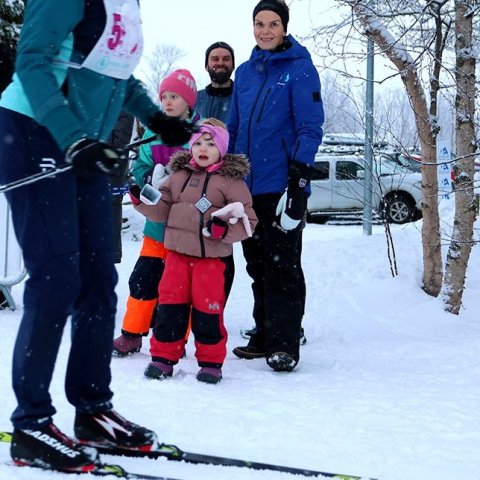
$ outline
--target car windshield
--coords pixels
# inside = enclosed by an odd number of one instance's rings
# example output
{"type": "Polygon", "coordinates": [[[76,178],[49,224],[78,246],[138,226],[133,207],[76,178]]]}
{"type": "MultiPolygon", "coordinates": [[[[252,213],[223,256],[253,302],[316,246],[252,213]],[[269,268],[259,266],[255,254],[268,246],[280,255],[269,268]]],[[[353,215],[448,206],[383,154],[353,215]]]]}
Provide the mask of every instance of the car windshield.
{"type": "Polygon", "coordinates": [[[380,157],[381,161],[388,160],[393,163],[397,165],[397,168],[402,167],[416,172],[420,172],[421,168],[421,162],[416,160],[409,156],[405,154],[401,153],[397,151],[380,151],[375,154],[380,157]]]}
{"type": "Polygon", "coordinates": [[[402,166],[386,156],[381,156],[380,158],[376,157],[376,173],[380,175],[392,175],[400,173],[405,173],[406,167],[402,166]]]}

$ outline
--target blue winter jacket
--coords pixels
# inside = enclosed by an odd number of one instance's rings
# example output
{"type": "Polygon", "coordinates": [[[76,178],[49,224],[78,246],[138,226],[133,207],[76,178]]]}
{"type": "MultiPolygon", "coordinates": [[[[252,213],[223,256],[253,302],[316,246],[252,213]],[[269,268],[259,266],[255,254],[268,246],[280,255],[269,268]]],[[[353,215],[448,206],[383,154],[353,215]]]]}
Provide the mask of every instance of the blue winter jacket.
{"type": "Polygon", "coordinates": [[[198,111],[203,118],[208,118],[213,117],[226,123],[228,119],[230,105],[234,83],[232,80],[232,86],[225,88],[215,88],[210,84],[204,89],[197,92],[197,96],[195,109],[198,111]]]}
{"type": "Polygon", "coordinates": [[[306,48],[301,45],[289,34],[285,40],[292,45],[283,51],[273,52],[254,47],[249,60],[236,69],[235,82],[228,123],[230,137],[229,152],[247,154],[251,165],[251,173],[246,180],[253,195],[283,192],[287,186],[289,161],[293,160],[313,165],[315,155],[322,140],[322,126],[324,119],[323,103],[321,97],[319,75],[306,48]]]}

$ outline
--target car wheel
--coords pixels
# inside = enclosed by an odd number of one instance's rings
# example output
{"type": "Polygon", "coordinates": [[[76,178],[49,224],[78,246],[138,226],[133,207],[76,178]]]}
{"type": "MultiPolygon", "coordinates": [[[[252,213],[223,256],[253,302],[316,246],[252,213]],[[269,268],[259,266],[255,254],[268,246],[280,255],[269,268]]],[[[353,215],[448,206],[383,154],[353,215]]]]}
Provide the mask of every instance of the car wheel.
{"type": "Polygon", "coordinates": [[[415,205],[412,199],[407,195],[400,193],[394,193],[386,198],[384,201],[384,214],[386,219],[389,223],[402,224],[412,221],[417,213],[415,205]]]}

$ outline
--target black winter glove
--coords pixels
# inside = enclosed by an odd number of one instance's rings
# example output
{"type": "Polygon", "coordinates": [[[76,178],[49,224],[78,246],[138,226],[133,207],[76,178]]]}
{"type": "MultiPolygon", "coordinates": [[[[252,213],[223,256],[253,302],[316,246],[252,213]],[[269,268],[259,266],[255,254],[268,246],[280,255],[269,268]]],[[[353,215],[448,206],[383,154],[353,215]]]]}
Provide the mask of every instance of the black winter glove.
{"type": "Polygon", "coordinates": [[[280,224],[283,229],[288,230],[292,230],[298,226],[304,217],[307,207],[308,194],[306,189],[310,183],[312,172],[312,168],[308,165],[304,163],[291,160],[288,173],[289,176],[287,189],[280,199],[277,206],[276,215],[280,215],[280,224]]]}
{"type": "Polygon", "coordinates": [[[216,216],[213,216],[207,223],[204,233],[205,236],[210,236],[214,239],[219,240],[224,239],[228,231],[228,223],[216,216]]]}
{"type": "Polygon", "coordinates": [[[85,138],[74,143],[67,149],[65,161],[73,166],[73,172],[78,175],[84,176],[93,174],[97,174],[101,172],[109,174],[115,171],[119,165],[121,157],[120,151],[105,143],[85,138]]]}
{"type": "Polygon", "coordinates": [[[163,143],[168,146],[179,146],[183,145],[189,141],[191,136],[197,130],[193,123],[182,120],[177,117],[168,116],[161,112],[157,112],[148,119],[147,127],[152,131],[158,135],[163,143]]]}

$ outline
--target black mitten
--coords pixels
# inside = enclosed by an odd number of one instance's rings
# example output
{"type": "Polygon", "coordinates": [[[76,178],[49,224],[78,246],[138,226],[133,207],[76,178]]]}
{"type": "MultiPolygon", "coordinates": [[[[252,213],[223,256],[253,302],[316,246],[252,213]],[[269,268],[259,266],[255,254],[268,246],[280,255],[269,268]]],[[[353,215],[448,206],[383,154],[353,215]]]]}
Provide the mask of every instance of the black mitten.
{"type": "Polygon", "coordinates": [[[277,206],[276,214],[280,216],[280,226],[286,230],[292,230],[297,227],[303,218],[306,212],[308,195],[306,189],[310,183],[312,172],[312,168],[308,165],[304,163],[296,161],[291,161],[289,168],[288,186],[285,192],[280,199],[277,206]]]}
{"type": "Polygon", "coordinates": [[[121,153],[113,147],[105,143],[85,138],[74,143],[67,149],[65,161],[73,166],[73,172],[78,175],[88,175],[102,172],[108,174],[114,172],[119,165],[121,157],[121,153]]]}
{"type": "Polygon", "coordinates": [[[196,127],[190,122],[179,119],[178,117],[168,116],[159,111],[150,117],[148,121],[147,127],[152,131],[158,135],[163,143],[168,146],[179,146],[183,145],[189,141],[192,134],[196,131],[196,127]]]}

